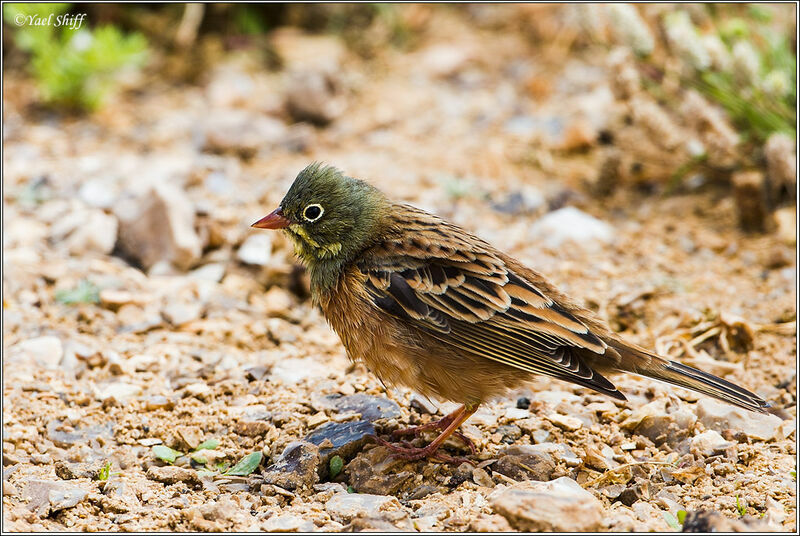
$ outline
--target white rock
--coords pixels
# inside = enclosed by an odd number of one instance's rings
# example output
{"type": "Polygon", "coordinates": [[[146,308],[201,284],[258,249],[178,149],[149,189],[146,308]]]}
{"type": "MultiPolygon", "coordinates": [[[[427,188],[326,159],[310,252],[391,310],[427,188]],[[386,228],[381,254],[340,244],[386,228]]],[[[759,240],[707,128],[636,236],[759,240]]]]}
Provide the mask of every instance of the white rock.
{"type": "Polygon", "coordinates": [[[105,400],[113,397],[115,399],[119,401],[123,401],[139,395],[142,393],[142,387],[138,385],[121,382],[115,382],[104,387],[96,396],[101,400],[105,400]]]}
{"type": "Polygon", "coordinates": [[[589,215],[573,207],[566,207],[547,214],[534,223],[530,230],[532,238],[543,241],[546,246],[554,248],[559,246],[563,243],[569,241],[584,245],[608,244],[614,239],[614,230],[612,226],[589,215]]]}
{"type": "Polygon", "coordinates": [[[297,383],[307,378],[320,377],[328,376],[329,368],[312,358],[288,358],[279,361],[274,365],[271,371],[271,376],[280,379],[286,383],[291,384],[297,383]]]}
{"type": "Polygon", "coordinates": [[[239,248],[237,252],[237,259],[247,264],[262,266],[268,265],[271,257],[272,249],[272,239],[269,233],[261,232],[249,236],[239,248]]]}
{"type": "Polygon", "coordinates": [[[583,425],[582,421],[574,417],[558,414],[549,414],[546,418],[555,425],[567,431],[575,431],[581,428],[583,425]]]}
{"type": "Polygon", "coordinates": [[[326,503],[325,507],[327,511],[332,517],[338,521],[346,523],[356,517],[380,517],[382,512],[386,511],[403,509],[401,505],[395,497],[378,495],[354,493],[348,493],[346,494],[336,494],[326,503]]]}
{"type": "Polygon", "coordinates": [[[710,456],[717,452],[725,449],[734,443],[727,441],[717,432],[713,430],[709,430],[692,438],[690,450],[693,454],[697,454],[701,456],[710,456]]]}
{"type": "Polygon", "coordinates": [[[303,518],[297,515],[290,514],[272,516],[264,522],[261,527],[266,532],[301,532],[305,533],[314,531],[316,527],[312,521],[303,518]]]}
{"type": "Polygon", "coordinates": [[[220,282],[224,276],[226,271],[226,267],[225,263],[211,263],[202,266],[191,271],[188,275],[193,278],[207,281],[220,282]]]}
{"type": "Polygon", "coordinates": [[[459,72],[466,64],[470,58],[470,54],[463,46],[447,45],[433,45],[423,52],[420,63],[421,67],[431,76],[436,77],[449,77],[459,72]]]}
{"type": "Polygon", "coordinates": [[[529,410],[515,407],[507,408],[504,414],[505,419],[511,420],[511,421],[524,419],[532,416],[529,410]]]}
{"type": "Polygon", "coordinates": [[[494,511],[504,516],[515,529],[523,531],[547,531],[574,532],[593,531],[600,528],[604,513],[602,503],[591,493],[585,490],[573,480],[567,477],[562,477],[549,482],[538,482],[534,481],[524,482],[494,491],[489,497],[489,501],[494,511]]]}
{"type": "Polygon", "coordinates": [[[744,432],[749,438],[765,441],[775,438],[783,420],[776,415],[755,413],[709,398],[702,398],[697,405],[697,413],[699,421],[707,428],[720,432],[731,429],[744,432]]]}
{"type": "Polygon", "coordinates": [[[57,368],[63,356],[63,346],[61,340],[54,336],[44,336],[22,341],[9,348],[10,360],[20,362],[26,362],[35,361],[38,365],[51,370],[57,368]]]}
{"type": "Polygon", "coordinates": [[[548,454],[558,461],[564,462],[567,466],[576,467],[580,465],[582,461],[567,445],[550,442],[545,442],[533,445],[518,445],[516,446],[521,454],[532,453],[541,453],[548,454]]]}
{"type": "Polygon", "coordinates": [[[87,204],[93,207],[103,209],[108,209],[112,207],[117,198],[118,194],[116,190],[110,183],[109,179],[91,179],[83,183],[77,195],[87,204]]]}
{"type": "Polygon", "coordinates": [[[173,302],[164,307],[162,311],[163,317],[174,326],[179,326],[197,319],[201,316],[203,307],[202,304],[194,302],[187,303],[179,302],[173,302]]]}

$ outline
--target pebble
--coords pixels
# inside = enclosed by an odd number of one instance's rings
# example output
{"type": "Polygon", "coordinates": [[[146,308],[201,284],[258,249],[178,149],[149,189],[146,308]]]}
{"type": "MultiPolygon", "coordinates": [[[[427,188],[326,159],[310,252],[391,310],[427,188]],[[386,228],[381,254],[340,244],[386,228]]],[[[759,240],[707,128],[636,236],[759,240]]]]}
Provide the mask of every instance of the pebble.
{"type": "Polygon", "coordinates": [[[153,480],[167,484],[173,484],[181,482],[194,487],[200,487],[201,483],[196,471],[174,466],[151,466],[147,471],[146,475],[148,479],[153,480]]]}
{"type": "Polygon", "coordinates": [[[298,121],[307,121],[319,125],[326,125],[340,116],[345,110],[346,102],[339,88],[340,84],[334,75],[326,72],[306,70],[291,73],[287,84],[286,97],[286,107],[292,117],[298,121]]]}
{"type": "Polygon", "coordinates": [[[88,493],[85,489],[58,482],[43,480],[33,479],[28,481],[21,494],[23,500],[28,500],[28,508],[42,518],[46,517],[52,512],[74,507],[84,499],[88,493]]]}
{"type": "Polygon", "coordinates": [[[58,337],[52,336],[43,336],[22,341],[10,347],[8,359],[10,361],[30,362],[31,360],[35,361],[38,365],[51,370],[57,369],[64,353],[62,342],[58,337]]]}
{"type": "Polygon", "coordinates": [[[118,196],[116,189],[110,183],[109,179],[90,179],[82,183],[77,196],[88,205],[101,209],[108,209],[112,208],[118,196]]]}
{"type": "Polygon", "coordinates": [[[599,530],[605,512],[602,503],[591,493],[585,490],[573,480],[567,477],[562,477],[549,482],[524,482],[495,490],[488,498],[493,510],[497,513],[504,516],[514,529],[524,531],[540,531],[581,532],[599,530]]]}
{"type": "Polygon", "coordinates": [[[278,532],[283,533],[288,532],[309,533],[315,531],[317,528],[313,522],[302,517],[292,514],[284,514],[271,517],[261,524],[261,529],[265,532],[278,532]]]}
{"type": "Polygon", "coordinates": [[[177,426],[175,430],[183,445],[191,450],[195,449],[199,444],[203,442],[204,435],[201,429],[197,426],[177,426]]]}
{"type": "Polygon", "coordinates": [[[579,430],[583,425],[582,421],[574,417],[557,414],[551,414],[546,416],[546,419],[553,423],[555,425],[564,430],[572,432],[579,430]]]}
{"type": "Polygon", "coordinates": [[[530,228],[530,234],[532,238],[540,241],[550,248],[556,248],[569,241],[582,245],[608,244],[613,240],[615,233],[613,227],[606,223],[573,207],[565,207],[549,213],[536,221],[530,228]]]}
{"type": "Polygon", "coordinates": [[[105,307],[114,310],[118,309],[122,306],[128,304],[135,304],[140,305],[148,302],[147,297],[139,293],[135,293],[127,291],[107,288],[100,291],[99,296],[101,304],[105,307]]]}
{"type": "Polygon", "coordinates": [[[268,233],[263,232],[250,235],[239,248],[237,252],[237,259],[246,264],[261,266],[266,266],[269,264],[272,252],[272,238],[268,233]]]}
{"type": "Polygon", "coordinates": [[[347,465],[345,471],[351,486],[360,492],[378,495],[397,495],[403,490],[408,491],[416,487],[415,478],[417,474],[406,469],[406,461],[390,457],[390,451],[385,447],[375,447],[359,454],[347,465]]]}
{"type": "Polygon", "coordinates": [[[185,302],[172,302],[162,309],[162,316],[171,324],[177,327],[198,319],[201,315],[203,310],[203,305],[196,302],[183,303],[185,302]]]}
{"type": "Polygon", "coordinates": [[[266,483],[275,485],[291,491],[301,488],[311,488],[318,480],[317,469],[320,463],[320,456],[318,447],[312,443],[304,441],[296,441],[289,444],[284,450],[275,463],[265,469],[263,476],[266,483]]]}
{"type": "Polygon", "coordinates": [[[116,217],[99,209],[89,209],[82,217],[82,222],[64,241],[69,252],[73,255],[79,256],[94,252],[110,255],[116,243],[118,230],[118,222],[116,217]]]}
{"type": "Polygon", "coordinates": [[[125,401],[131,398],[141,395],[143,390],[142,386],[123,382],[113,382],[115,383],[108,384],[97,393],[97,398],[101,400],[111,399],[112,398],[118,401],[125,401]]]}
{"type": "Polygon", "coordinates": [[[63,421],[54,419],[47,423],[47,438],[57,446],[63,448],[69,448],[76,444],[83,443],[99,437],[110,439],[113,435],[113,422],[108,422],[104,424],[93,425],[82,427],[75,427],[67,431],[62,429],[63,421]]]}
{"type": "Polygon", "coordinates": [[[707,457],[723,451],[735,443],[727,441],[716,431],[709,430],[693,437],[690,443],[690,452],[699,457],[707,457]]]}
{"type": "Polygon", "coordinates": [[[767,441],[775,438],[783,421],[780,417],[770,414],[759,414],[735,407],[710,398],[702,398],[697,404],[697,412],[698,420],[707,428],[721,433],[726,430],[730,429],[742,431],[749,437],[756,440],[767,441]]]}
{"type": "Polygon", "coordinates": [[[278,379],[288,384],[295,384],[307,378],[316,378],[328,376],[329,368],[313,358],[287,358],[279,361],[274,365],[271,371],[270,378],[278,379]]]}
{"type": "Polygon", "coordinates": [[[413,393],[409,400],[409,406],[422,414],[426,414],[435,415],[438,411],[438,407],[428,398],[417,393],[413,393]]]}
{"type": "Polygon", "coordinates": [[[550,442],[545,442],[534,445],[519,445],[512,448],[520,448],[523,453],[542,453],[551,455],[556,460],[562,462],[571,467],[577,467],[583,462],[567,445],[550,442]]]}

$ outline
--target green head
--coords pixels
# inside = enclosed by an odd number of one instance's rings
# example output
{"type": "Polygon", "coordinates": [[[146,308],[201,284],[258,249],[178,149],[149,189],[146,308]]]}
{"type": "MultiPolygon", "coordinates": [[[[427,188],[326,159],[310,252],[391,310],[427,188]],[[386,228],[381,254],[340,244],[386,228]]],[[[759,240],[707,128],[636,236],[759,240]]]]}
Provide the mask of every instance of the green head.
{"type": "Polygon", "coordinates": [[[371,243],[379,228],[383,212],[388,203],[385,197],[377,189],[362,181],[346,176],[336,168],[315,163],[302,170],[275,211],[252,226],[270,229],[284,229],[293,240],[296,254],[312,271],[312,281],[317,277],[329,278],[327,274],[341,268],[371,243]]]}

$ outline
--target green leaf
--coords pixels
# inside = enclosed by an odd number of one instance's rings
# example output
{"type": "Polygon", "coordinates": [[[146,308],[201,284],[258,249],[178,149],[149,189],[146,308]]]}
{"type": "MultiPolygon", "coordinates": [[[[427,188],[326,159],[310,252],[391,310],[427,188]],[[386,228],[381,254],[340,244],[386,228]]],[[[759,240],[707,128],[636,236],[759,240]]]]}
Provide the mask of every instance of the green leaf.
{"type": "Polygon", "coordinates": [[[347,489],[347,493],[356,493],[356,491],[352,486],[348,486],[347,489]]]}
{"type": "Polygon", "coordinates": [[[792,478],[796,480],[796,470],[792,470],[791,472],[790,470],[790,476],[791,474],[792,478]]]}
{"type": "Polygon", "coordinates": [[[209,462],[208,461],[204,454],[200,451],[195,451],[189,454],[189,455],[191,459],[197,463],[204,465],[205,465],[209,462]]]}
{"type": "Polygon", "coordinates": [[[78,285],[73,289],[57,291],[55,295],[56,301],[68,305],[80,303],[99,303],[99,288],[91,282],[85,279],[80,281],[78,285]]]}
{"type": "Polygon", "coordinates": [[[217,471],[206,469],[199,469],[197,472],[197,476],[200,478],[206,477],[213,476],[217,474],[217,471]]]}
{"type": "Polygon", "coordinates": [[[155,456],[159,459],[168,463],[172,464],[179,457],[183,455],[183,453],[170,448],[164,445],[157,445],[152,447],[152,451],[155,456]]]}
{"type": "Polygon", "coordinates": [[[663,516],[668,525],[675,530],[680,530],[681,527],[678,521],[671,513],[667,512],[663,512],[663,516]]]}
{"type": "Polygon", "coordinates": [[[261,462],[263,456],[261,452],[255,452],[246,456],[226,472],[225,474],[235,476],[246,476],[254,472],[261,462]]]}
{"type": "Polygon", "coordinates": [[[682,526],[685,521],[687,515],[687,511],[685,510],[680,510],[676,513],[678,522],[679,522],[682,526]]]}
{"type": "Polygon", "coordinates": [[[331,458],[329,462],[329,470],[331,478],[335,478],[342,470],[344,463],[343,459],[337,455],[331,458]]]}
{"type": "Polygon", "coordinates": [[[206,450],[212,450],[216,449],[219,445],[219,441],[213,438],[204,441],[199,445],[195,449],[195,451],[206,450]]]}

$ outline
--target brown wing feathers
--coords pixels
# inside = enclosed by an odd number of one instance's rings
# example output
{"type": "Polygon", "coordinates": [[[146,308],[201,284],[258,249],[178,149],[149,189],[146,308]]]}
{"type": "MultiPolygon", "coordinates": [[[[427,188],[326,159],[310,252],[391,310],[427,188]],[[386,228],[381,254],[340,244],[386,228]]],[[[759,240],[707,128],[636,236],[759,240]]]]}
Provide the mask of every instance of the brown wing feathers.
{"type": "Polygon", "coordinates": [[[625,399],[609,381],[588,366],[579,354],[588,351],[600,356],[605,353],[607,346],[573,315],[549,298],[531,283],[512,271],[487,244],[444,221],[409,207],[401,207],[396,225],[400,232],[391,234],[358,264],[366,279],[366,287],[375,304],[388,313],[411,322],[443,342],[456,348],[530,372],[544,374],[592,388],[620,399],[625,399]],[[423,237],[435,229],[436,243],[423,237]]]}

